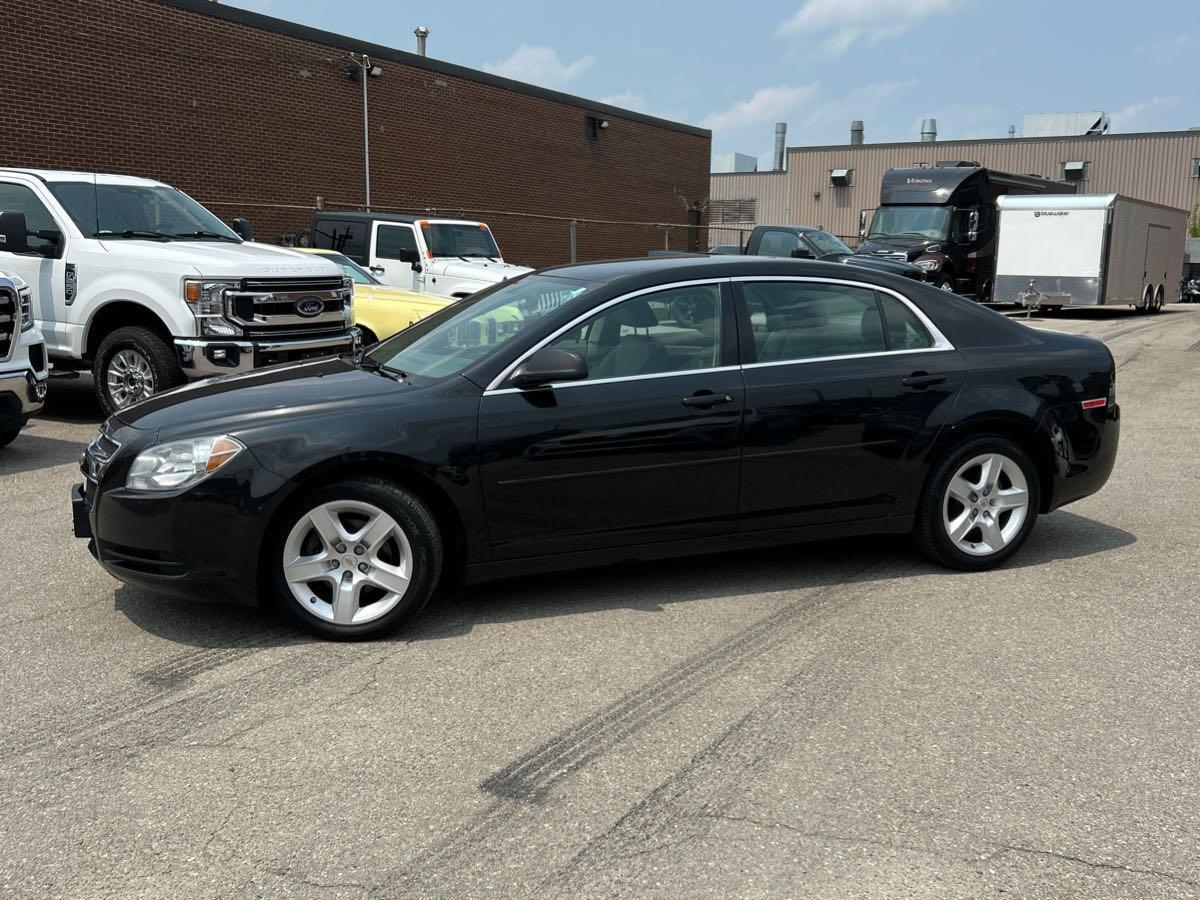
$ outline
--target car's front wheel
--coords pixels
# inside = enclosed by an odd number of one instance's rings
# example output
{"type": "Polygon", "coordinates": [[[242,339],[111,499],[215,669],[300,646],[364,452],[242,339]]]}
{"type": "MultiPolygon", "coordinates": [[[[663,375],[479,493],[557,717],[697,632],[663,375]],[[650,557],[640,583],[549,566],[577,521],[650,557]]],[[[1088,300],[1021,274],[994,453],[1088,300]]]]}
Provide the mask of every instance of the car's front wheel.
{"type": "Polygon", "coordinates": [[[949,453],[934,467],[922,498],[914,533],[919,547],[930,558],[952,568],[967,570],[986,570],[1011,557],[1027,538],[1036,520],[1040,499],[1038,473],[1028,454],[1016,442],[997,436],[983,436],[965,441],[949,453]]]}
{"type": "Polygon", "coordinates": [[[438,581],[442,559],[442,539],[433,517],[417,498],[388,480],[364,476],[334,483],[311,492],[281,521],[264,564],[271,565],[272,594],[287,616],[301,627],[323,636],[338,639],[359,639],[379,636],[410,622],[428,602],[438,581]]]}

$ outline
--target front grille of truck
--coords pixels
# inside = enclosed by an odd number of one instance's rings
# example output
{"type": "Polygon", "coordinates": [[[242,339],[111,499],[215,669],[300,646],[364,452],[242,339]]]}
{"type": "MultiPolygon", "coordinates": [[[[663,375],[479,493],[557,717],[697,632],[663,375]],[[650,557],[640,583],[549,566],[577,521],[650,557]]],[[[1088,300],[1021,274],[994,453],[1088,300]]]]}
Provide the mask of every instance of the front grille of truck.
{"type": "Polygon", "coordinates": [[[345,326],[345,311],[352,298],[352,288],[345,287],[342,277],[315,278],[243,279],[240,288],[225,292],[227,317],[242,328],[247,337],[315,336],[341,332],[345,326]],[[318,315],[302,316],[297,310],[297,303],[306,299],[321,301],[322,306],[318,315]]]}
{"type": "Polygon", "coordinates": [[[22,316],[18,294],[9,287],[0,287],[0,361],[6,361],[12,357],[20,330],[22,316]]]}

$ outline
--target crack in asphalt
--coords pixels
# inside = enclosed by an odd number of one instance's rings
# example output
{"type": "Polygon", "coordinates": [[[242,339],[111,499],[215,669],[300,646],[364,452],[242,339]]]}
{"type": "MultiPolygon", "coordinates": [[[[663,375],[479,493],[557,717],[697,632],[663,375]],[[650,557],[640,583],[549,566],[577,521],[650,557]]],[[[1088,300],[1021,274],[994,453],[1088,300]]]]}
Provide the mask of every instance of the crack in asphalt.
{"type": "Polygon", "coordinates": [[[1017,845],[1002,845],[988,858],[995,859],[1009,853],[1027,854],[1085,866],[1093,869],[1115,871],[1136,875],[1152,877],[1170,881],[1191,887],[1200,887],[1200,881],[1188,879],[1181,876],[1159,870],[1139,868],[1120,863],[1111,863],[1087,859],[1062,852],[1017,845]]]}

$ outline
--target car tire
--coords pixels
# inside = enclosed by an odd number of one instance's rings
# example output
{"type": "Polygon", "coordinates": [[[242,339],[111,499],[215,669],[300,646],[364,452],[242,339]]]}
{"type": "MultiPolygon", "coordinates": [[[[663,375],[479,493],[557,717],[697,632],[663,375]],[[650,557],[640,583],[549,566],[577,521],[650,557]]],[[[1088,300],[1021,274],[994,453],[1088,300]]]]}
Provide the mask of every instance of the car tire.
{"type": "Polygon", "coordinates": [[[159,334],[145,327],[122,327],[107,335],[100,344],[93,367],[97,395],[105,414],[109,415],[149,396],[182,384],[186,379],[179,365],[174,348],[159,334]]]}
{"type": "Polygon", "coordinates": [[[360,475],[303,493],[303,501],[293,505],[280,520],[263,553],[268,595],[290,621],[309,632],[334,640],[359,640],[380,637],[407,624],[426,606],[438,583],[443,559],[443,541],[437,524],[423,503],[409,492],[384,478],[360,475]]]}
{"type": "Polygon", "coordinates": [[[914,534],[918,549],[931,560],[953,569],[975,571],[990,569],[1011,557],[1025,541],[1034,526],[1040,506],[1040,482],[1036,467],[1026,451],[1012,440],[998,436],[986,435],[969,439],[955,446],[933,467],[920,500],[914,534]],[[991,460],[985,471],[984,460],[991,460]]]}
{"type": "Polygon", "coordinates": [[[939,289],[950,293],[954,293],[954,283],[952,278],[948,275],[943,274],[935,281],[934,286],[939,289]]]}
{"type": "Polygon", "coordinates": [[[5,431],[0,431],[0,448],[6,447],[10,444],[17,438],[21,431],[21,428],[18,428],[5,431]]]}
{"type": "Polygon", "coordinates": [[[361,336],[361,344],[363,348],[369,348],[378,343],[379,339],[372,330],[361,325],[358,326],[361,336]]]}

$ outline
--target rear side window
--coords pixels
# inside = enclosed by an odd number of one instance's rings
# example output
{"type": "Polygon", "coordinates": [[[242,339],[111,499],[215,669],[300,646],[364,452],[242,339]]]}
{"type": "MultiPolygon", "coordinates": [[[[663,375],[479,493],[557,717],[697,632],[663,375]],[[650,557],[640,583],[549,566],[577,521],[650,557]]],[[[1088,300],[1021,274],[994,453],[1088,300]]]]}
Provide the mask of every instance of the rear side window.
{"type": "Polygon", "coordinates": [[[758,363],[776,363],[884,352],[888,349],[874,291],[854,286],[813,282],[749,282],[741,285],[749,314],[758,363]]]}
{"type": "Polygon", "coordinates": [[[891,295],[880,293],[878,296],[883,315],[887,325],[888,342],[890,350],[923,349],[934,347],[934,339],[913,311],[905,304],[891,295]]]}
{"type": "MultiPolygon", "coordinates": [[[[31,189],[23,185],[7,183],[0,183],[0,211],[24,213],[27,230],[33,232],[44,230],[58,230],[58,226],[46,207],[38,198],[31,189]]],[[[29,250],[39,252],[53,246],[53,242],[31,235],[28,239],[29,250]]]]}
{"type": "Polygon", "coordinates": [[[334,250],[342,253],[361,264],[367,264],[367,222],[318,219],[314,227],[313,246],[317,248],[334,250]]]}
{"type": "Polygon", "coordinates": [[[380,225],[377,232],[375,253],[377,257],[391,259],[400,259],[402,251],[416,252],[417,248],[414,229],[408,226],[380,225]]]}

